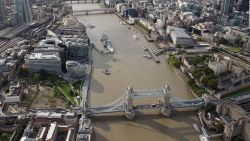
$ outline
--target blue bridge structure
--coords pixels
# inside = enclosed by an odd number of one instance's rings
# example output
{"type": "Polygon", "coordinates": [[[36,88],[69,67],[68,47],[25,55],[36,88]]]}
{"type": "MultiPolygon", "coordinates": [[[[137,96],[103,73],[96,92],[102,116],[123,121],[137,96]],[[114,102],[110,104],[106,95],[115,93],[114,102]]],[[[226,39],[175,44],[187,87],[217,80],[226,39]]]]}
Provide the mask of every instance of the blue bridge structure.
{"type": "Polygon", "coordinates": [[[108,104],[99,106],[90,106],[87,102],[87,101],[83,102],[83,106],[81,110],[83,110],[84,115],[94,115],[107,113],[124,112],[126,117],[129,119],[133,119],[135,116],[135,112],[138,111],[150,109],[160,109],[162,114],[168,118],[171,114],[173,109],[186,108],[199,108],[205,105],[207,101],[207,100],[206,96],[205,96],[190,100],[183,99],[175,96],[173,95],[172,94],[168,85],[164,85],[161,89],[149,90],[139,90],[135,91],[131,86],[128,87],[124,95],[121,96],[121,97],[114,101],[108,104]],[[135,99],[148,98],[155,98],[159,97],[162,99],[158,102],[160,103],[151,104],[147,104],[135,105],[134,102],[135,99]]]}

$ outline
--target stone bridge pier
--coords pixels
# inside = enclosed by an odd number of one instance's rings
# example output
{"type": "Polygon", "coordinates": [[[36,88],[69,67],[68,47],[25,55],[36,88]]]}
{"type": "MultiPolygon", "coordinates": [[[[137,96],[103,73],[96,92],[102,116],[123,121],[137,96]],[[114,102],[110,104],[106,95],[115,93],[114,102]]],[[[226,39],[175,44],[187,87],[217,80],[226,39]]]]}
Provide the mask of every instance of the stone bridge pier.
{"type": "Polygon", "coordinates": [[[170,91],[169,87],[167,86],[169,85],[166,85],[162,87],[164,94],[163,98],[161,111],[162,115],[167,116],[165,117],[170,117],[172,112],[171,107],[170,99],[171,95],[167,93],[171,92],[170,91]]]}
{"type": "Polygon", "coordinates": [[[132,120],[135,118],[135,114],[133,100],[134,99],[132,94],[133,92],[133,90],[130,85],[127,90],[127,100],[125,104],[125,116],[127,119],[132,120]]]}

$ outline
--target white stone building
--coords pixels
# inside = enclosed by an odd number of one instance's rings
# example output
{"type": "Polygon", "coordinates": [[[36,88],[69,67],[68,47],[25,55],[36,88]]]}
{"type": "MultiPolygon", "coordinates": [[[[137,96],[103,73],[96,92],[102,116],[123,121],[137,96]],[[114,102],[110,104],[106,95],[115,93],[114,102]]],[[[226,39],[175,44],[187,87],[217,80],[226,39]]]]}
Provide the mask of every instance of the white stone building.
{"type": "Polygon", "coordinates": [[[170,35],[170,37],[175,45],[181,45],[183,47],[190,47],[194,45],[193,40],[185,31],[185,29],[180,28],[173,26],[167,26],[167,28],[166,33],[170,35]]]}
{"type": "Polygon", "coordinates": [[[226,66],[224,65],[225,64],[219,61],[215,61],[211,62],[211,60],[208,64],[208,67],[213,70],[215,75],[217,75],[221,73],[226,71],[226,66]]]}

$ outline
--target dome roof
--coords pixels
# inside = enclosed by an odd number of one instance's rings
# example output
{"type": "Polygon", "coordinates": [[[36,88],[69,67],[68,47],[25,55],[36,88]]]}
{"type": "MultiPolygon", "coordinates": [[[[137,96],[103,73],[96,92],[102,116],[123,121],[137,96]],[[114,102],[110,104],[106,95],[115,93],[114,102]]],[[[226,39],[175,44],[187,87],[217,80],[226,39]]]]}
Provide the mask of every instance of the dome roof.
{"type": "Polygon", "coordinates": [[[76,78],[83,77],[85,74],[85,70],[84,66],[79,63],[75,61],[67,61],[66,64],[66,68],[71,77],[75,77],[76,78]]]}

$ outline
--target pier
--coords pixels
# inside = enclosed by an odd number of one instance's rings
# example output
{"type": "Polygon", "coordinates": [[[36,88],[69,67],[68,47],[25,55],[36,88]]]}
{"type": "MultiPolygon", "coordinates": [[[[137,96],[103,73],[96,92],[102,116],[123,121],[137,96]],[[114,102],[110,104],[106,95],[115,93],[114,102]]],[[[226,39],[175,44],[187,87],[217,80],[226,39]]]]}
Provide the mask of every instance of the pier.
{"type": "Polygon", "coordinates": [[[150,48],[147,48],[147,50],[152,57],[155,61],[156,63],[160,63],[160,61],[152,51],[150,48]]]}

